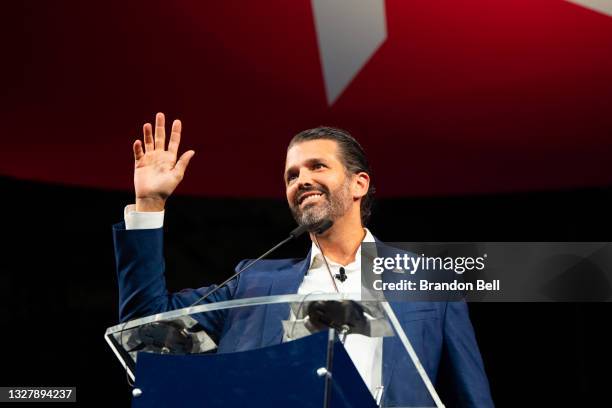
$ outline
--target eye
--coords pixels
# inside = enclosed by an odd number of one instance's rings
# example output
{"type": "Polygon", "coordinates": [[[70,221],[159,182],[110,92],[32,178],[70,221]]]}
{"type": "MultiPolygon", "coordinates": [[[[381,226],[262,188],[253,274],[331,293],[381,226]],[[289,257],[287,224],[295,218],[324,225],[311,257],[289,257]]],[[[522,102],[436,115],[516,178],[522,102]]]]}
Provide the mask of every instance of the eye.
{"type": "Polygon", "coordinates": [[[317,170],[318,169],[325,168],[326,166],[322,163],[316,163],[315,165],[314,163],[313,169],[317,170]]]}
{"type": "Polygon", "coordinates": [[[297,175],[293,174],[289,174],[287,177],[287,183],[289,183],[295,180],[296,178],[297,180],[297,175]]]}

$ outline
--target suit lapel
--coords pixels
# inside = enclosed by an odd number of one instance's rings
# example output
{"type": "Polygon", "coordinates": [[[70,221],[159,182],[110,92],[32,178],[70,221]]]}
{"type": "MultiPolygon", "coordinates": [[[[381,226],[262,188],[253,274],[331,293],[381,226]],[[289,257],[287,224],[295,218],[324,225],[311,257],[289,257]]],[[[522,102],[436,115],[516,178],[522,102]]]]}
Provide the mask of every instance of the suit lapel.
{"type": "MultiPolygon", "coordinates": [[[[277,276],[274,277],[267,296],[272,296],[288,294],[296,294],[308,269],[310,257],[310,251],[306,258],[296,264],[291,268],[284,271],[279,271],[277,276]]],[[[289,316],[289,304],[273,304],[265,306],[264,318],[264,322],[262,334],[261,347],[265,347],[274,344],[279,344],[282,340],[282,328],[281,321],[286,320],[289,316]]]]}

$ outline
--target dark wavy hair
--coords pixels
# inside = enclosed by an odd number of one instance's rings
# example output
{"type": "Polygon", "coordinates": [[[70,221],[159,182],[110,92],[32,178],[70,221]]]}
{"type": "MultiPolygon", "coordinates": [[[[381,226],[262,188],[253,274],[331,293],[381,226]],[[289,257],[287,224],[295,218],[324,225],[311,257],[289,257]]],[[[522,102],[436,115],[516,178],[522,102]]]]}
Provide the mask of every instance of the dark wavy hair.
{"type": "Polygon", "coordinates": [[[322,139],[335,141],[338,145],[340,154],[340,158],[349,174],[356,174],[360,172],[366,172],[370,177],[370,182],[368,190],[366,194],[361,201],[361,220],[364,227],[370,218],[374,197],[375,189],[372,172],[367,158],[363,149],[356,139],[350,135],[347,131],[337,128],[321,126],[316,128],[305,130],[299,133],[292,138],[287,149],[288,150],[294,145],[302,142],[322,139]]]}

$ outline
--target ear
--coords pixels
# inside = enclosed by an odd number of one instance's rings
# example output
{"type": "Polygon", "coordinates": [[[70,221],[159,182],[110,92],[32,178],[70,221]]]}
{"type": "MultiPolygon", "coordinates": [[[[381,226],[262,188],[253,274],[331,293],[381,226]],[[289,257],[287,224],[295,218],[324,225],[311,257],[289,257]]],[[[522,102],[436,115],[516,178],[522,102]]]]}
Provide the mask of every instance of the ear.
{"type": "Polygon", "coordinates": [[[353,175],[352,190],[352,194],[354,199],[363,198],[367,193],[369,188],[370,180],[369,175],[365,172],[360,172],[353,175]]]}

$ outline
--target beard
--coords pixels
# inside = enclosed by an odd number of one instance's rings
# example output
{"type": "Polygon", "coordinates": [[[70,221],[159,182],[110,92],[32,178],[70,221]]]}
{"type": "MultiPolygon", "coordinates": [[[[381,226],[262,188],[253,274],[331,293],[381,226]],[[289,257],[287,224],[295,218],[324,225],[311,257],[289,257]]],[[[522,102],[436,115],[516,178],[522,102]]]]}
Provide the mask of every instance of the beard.
{"type": "Polygon", "coordinates": [[[329,191],[326,187],[322,186],[311,187],[306,189],[302,189],[296,196],[295,202],[290,204],[290,208],[295,221],[300,225],[313,226],[318,224],[325,220],[334,221],[344,215],[350,207],[351,202],[350,187],[350,181],[348,177],[344,184],[333,191],[329,191]],[[315,191],[323,195],[317,202],[301,207],[298,202],[303,193],[315,191]]]}

